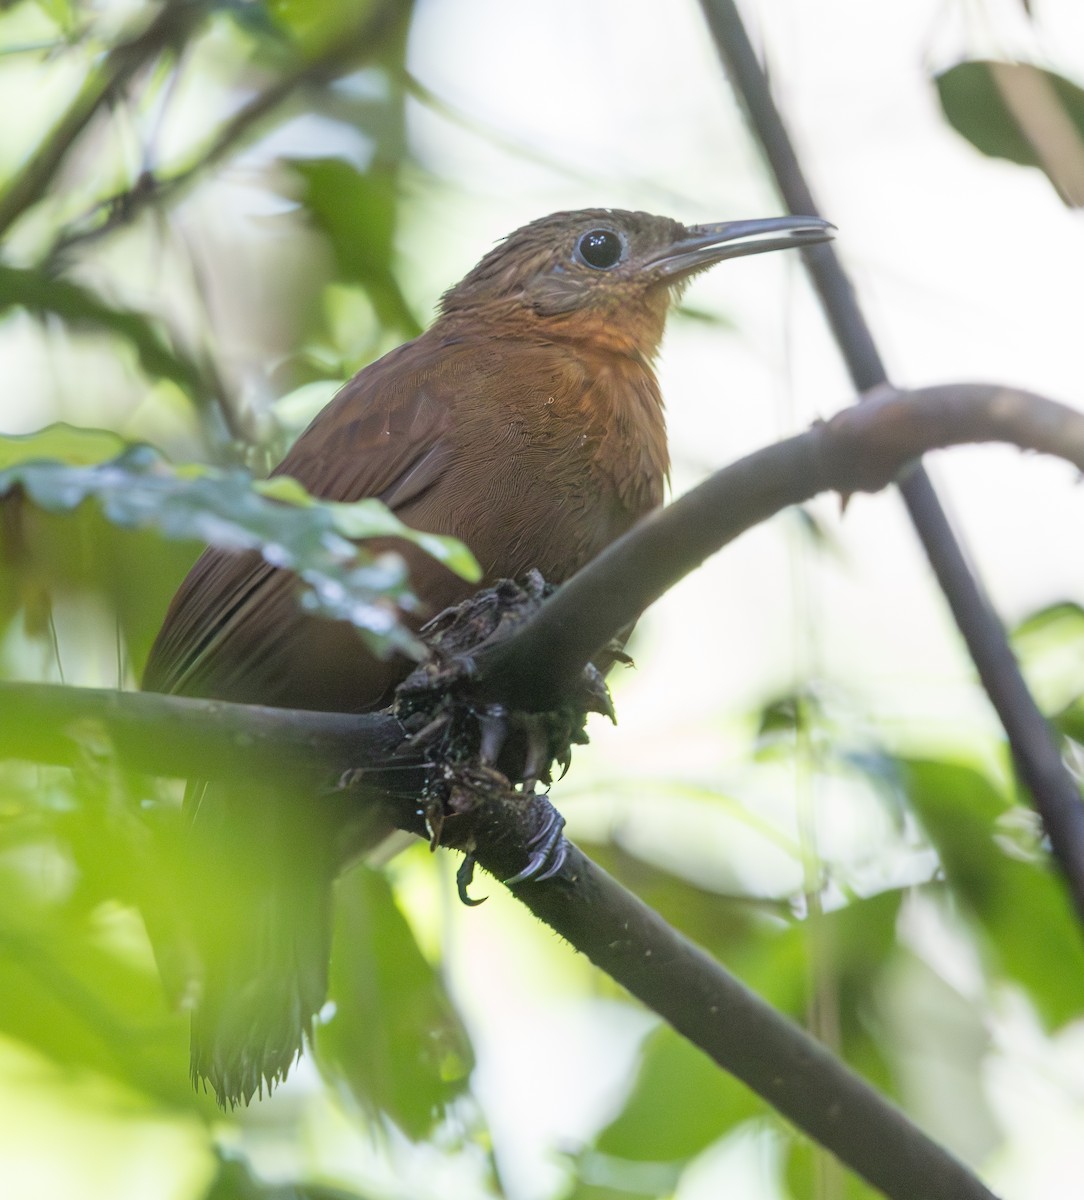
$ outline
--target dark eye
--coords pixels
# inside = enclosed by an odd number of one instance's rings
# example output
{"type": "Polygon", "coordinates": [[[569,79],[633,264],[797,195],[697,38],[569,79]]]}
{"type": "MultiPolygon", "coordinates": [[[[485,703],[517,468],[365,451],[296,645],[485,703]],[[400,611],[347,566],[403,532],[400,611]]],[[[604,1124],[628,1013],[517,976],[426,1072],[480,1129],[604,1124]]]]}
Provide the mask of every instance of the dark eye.
{"type": "Polygon", "coordinates": [[[610,268],[617,264],[623,255],[624,247],[621,237],[616,233],[607,229],[594,229],[582,235],[576,245],[580,257],[590,267],[602,270],[610,268]]]}

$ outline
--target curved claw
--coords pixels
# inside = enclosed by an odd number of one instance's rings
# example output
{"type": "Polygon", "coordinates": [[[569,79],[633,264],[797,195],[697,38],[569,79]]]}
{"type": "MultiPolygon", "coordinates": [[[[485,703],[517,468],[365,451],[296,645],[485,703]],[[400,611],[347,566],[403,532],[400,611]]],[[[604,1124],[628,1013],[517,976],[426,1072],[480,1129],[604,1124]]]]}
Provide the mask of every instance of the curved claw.
{"type": "Polygon", "coordinates": [[[506,885],[511,886],[527,881],[540,882],[557,875],[564,865],[568,854],[568,844],[562,835],[566,820],[551,806],[541,827],[531,839],[527,846],[531,852],[526,866],[518,873],[505,881],[506,885]]]}
{"type": "Polygon", "coordinates": [[[475,868],[477,864],[475,857],[472,853],[467,853],[457,872],[456,877],[457,888],[460,901],[467,907],[476,907],[484,903],[488,896],[475,899],[469,896],[468,890],[473,880],[475,868]]]}

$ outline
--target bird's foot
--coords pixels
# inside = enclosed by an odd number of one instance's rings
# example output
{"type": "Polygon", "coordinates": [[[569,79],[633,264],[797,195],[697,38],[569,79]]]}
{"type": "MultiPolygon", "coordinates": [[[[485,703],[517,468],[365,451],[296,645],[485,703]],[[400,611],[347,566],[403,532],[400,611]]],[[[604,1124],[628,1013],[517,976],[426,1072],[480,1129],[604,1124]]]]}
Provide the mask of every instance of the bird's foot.
{"type": "Polygon", "coordinates": [[[566,819],[543,797],[538,798],[545,801],[546,809],[543,813],[542,823],[528,841],[527,846],[530,856],[525,867],[504,881],[510,887],[529,881],[540,882],[552,878],[560,872],[568,857],[569,844],[563,835],[566,819]]]}
{"type": "MultiPolygon", "coordinates": [[[[407,748],[412,756],[424,756],[430,768],[425,804],[419,808],[419,833],[423,828],[432,848],[440,845],[463,851],[467,855],[457,874],[457,890],[464,903],[476,905],[469,892],[477,862],[512,886],[553,879],[564,869],[570,849],[563,836],[564,822],[542,791],[569,767],[572,746],[587,742],[585,724],[589,712],[615,716],[601,670],[589,664],[567,700],[555,711],[540,713],[513,711],[502,705],[480,703],[473,688],[478,650],[508,635],[534,613],[552,590],[535,571],[517,582],[503,581],[437,617],[421,631],[431,655],[397,690],[395,712],[407,735],[407,748]]],[[[619,642],[606,649],[601,660],[606,665],[624,658],[619,642]]]]}
{"type": "MultiPolygon", "coordinates": [[[[537,825],[524,844],[528,855],[527,863],[518,871],[504,880],[506,886],[513,887],[527,882],[541,883],[559,874],[568,860],[569,844],[564,836],[565,820],[543,795],[532,794],[529,814],[521,808],[516,817],[529,816],[537,825]]],[[[474,899],[469,894],[469,887],[473,881],[477,860],[473,851],[467,851],[456,875],[457,888],[460,902],[473,908],[484,902],[485,897],[474,899]]]]}

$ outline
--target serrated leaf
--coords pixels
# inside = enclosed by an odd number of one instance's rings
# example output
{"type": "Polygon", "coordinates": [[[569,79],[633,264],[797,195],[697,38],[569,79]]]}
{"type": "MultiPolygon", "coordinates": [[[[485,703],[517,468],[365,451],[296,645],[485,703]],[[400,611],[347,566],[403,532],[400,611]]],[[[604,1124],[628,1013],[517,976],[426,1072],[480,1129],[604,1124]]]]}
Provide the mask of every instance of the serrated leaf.
{"type": "Polygon", "coordinates": [[[1074,208],[1084,204],[1084,90],[1061,76],[1030,64],[980,60],[959,63],[934,78],[947,121],[982,153],[1043,170],[1065,202],[1074,208]]]}
{"type": "Polygon", "coordinates": [[[340,880],[328,997],[337,1005],[334,1015],[316,1029],[315,1052],[322,1069],[347,1088],[349,1093],[364,1109],[386,1113],[411,1138],[424,1138],[442,1116],[447,1105],[464,1090],[474,1062],[469,1039],[444,990],[439,976],[422,954],[385,878],[362,866],[340,880]]]}

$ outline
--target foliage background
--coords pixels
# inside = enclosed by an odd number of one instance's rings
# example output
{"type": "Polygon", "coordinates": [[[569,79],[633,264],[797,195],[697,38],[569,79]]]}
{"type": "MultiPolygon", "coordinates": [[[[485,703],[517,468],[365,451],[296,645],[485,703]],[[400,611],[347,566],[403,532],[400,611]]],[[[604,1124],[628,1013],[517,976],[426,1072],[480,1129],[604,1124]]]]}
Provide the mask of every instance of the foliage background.
{"type": "MultiPolygon", "coordinates": [[[[778,211],[693,4],[564,0],[531,9],[490,0],[358,6],[336,0],[174,5],[179,40],[102,106],[8,232],[0,271],[1,465],[29,456],[101,460],[129,441],[150,441],[172,460],[264,469],[343,378],[426,323],[438,297],[497,237],[545,211],[596,204],[648,208],[694,222],[778,211]],[[355,30],[379,18],[364,67],[338,62],[355,30]],[[9,440],[59,421],[108,432],[91,440],[62,431],[46,443],[9,440]],[[284,99],[230,142],[231,118],[280,90],[284,99]]],[[[637,669],[614,680],[620,726],[601,725],[554,797],[579,842],[758,990],[824,1038],[1010,1198],[1052,1194],[1081,1169],[1081,946],[1059,888],[1045,871],[1032,815],[1015,794],[1003,742],[893,495],[817,504],[753,532],[655,606],[636,634],[637,669]]],[[[864,1194],[521,912],[494,884],[482,910],[458,908],[447,862],[419,848],[343,882],[332,1001],[315,1049],[272,1100],[223,1116],[187,1085],[186,1022],[159,985],[145,923],[169,920],[176,786],[125,777],[99,746],[79,773],[3,763],[0,785],[0,1188],[11,1197],[430,1196],[836,1196],[864,1194]]],[[[996,378],[1079,403],[1079,221],[1041,172],[981,155],[945,122],[932,76],[961,59],[1022,57],[1080,80],[1084,20],[1070,0],[1048,0],[1030,17],[1016,0],[863,5],[853,0],[762,0],[750,14],[825,209],[901,384],[996,378]]],[[[849,389],[794,257],[738,261],[698,282],[671,328],[661,361],[679,492],[714,467],[848,403],[849,389]]],[[[117,527],[90,506],[60,517],[9,500],[3,507],[0,668],[5,678],[133,687],[165,605],[198,547],[117,527]]],[[[989,449],[938,460],[933,469],[1002,614],[1023,626],[1016,643],[1043,703],[1075,729],[1084,650],[1079,555],[1084,509],[1069,469],[989,449]]],[[[0,171],[15,181],[125,40],[161,11],[146,3],[29,0],[0,7],[0,171]]],[[[958,113],[997,123],[987,101],[958,113]]]]}

